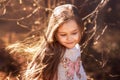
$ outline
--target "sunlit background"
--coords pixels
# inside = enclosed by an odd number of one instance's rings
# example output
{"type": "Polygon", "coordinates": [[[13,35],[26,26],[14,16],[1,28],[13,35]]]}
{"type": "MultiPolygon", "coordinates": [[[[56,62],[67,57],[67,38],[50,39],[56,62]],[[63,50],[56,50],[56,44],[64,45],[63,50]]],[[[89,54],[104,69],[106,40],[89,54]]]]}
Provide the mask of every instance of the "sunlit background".
{"type": "MultiPolygon", "coordinates": [[[[77,6],[81,15],[83,18],[95,10],[96,7],[100,2],[105,0],[0,0],[0,48],[2,49],[7,46],[16,42],[17,41],[21,41],[23,40],[29,36],[35,37],[37,33],[37,35],[42,35],[38,33],[47,27],[47,22],[48,24],[49,17],[53,9],[58,5],[67,3],[71,3],[77,6]]],[[[120,63],[119,65],[120,59],[120,25],[120,0],[109,0],[109,1],[102,9],[98,14],[97,19],[97,23],[96,32],[93,38],[89,41],[88,45],[85,50],[84,54],[82,54],[83,58],[83,63],[86,71],[90,80],[119,80],[120,76],[120,63]]],[[[2,54],[0,54],[0,74],[8,73],[3,70],[5,66],[6,68],[7,60],[4,62],[2,60],[2,54]],[[3,63],[6,65],[4,66],[3,63]]],[[[91,24],[87,24],[86,27],[86,31],[90,34],[89,30],[92,31],[93,27],[91,27],[91,24]]],[[[0,78],[4,80],[9,74],[5,74],[5,76],[0,76],[0,78]]],[[[86,21],[90,23],[89,19],[86,21]]],[[[21,61],[20,63],[25,62],[20,60],[21,61]]]]}

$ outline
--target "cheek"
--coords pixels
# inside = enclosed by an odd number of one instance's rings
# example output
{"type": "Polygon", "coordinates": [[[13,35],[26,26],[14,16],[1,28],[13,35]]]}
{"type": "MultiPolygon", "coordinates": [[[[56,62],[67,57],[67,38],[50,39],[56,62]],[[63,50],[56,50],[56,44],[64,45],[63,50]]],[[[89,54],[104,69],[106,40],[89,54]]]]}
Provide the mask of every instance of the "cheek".
{"type": "Polygon", "coordinates": [[[63,37],[58,36],[57,39],[59,42],[64,42],[66,39],[67,38],[63,37]]]}
{"type": "Polygon", "coordinates": [[[79,43],[81,39],[81,34],[79,33],[76,37],[76,39],[79,43]]]}

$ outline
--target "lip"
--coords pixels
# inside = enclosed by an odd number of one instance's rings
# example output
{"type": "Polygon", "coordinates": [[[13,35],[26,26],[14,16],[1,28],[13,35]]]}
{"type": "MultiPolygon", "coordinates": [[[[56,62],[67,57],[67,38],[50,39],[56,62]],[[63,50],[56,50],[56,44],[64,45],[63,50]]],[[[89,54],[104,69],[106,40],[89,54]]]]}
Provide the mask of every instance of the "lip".
{"type": "Polygon", "coordinates": [[[65,44],[73,44],[75,42],[68,42],[65,44]]]}

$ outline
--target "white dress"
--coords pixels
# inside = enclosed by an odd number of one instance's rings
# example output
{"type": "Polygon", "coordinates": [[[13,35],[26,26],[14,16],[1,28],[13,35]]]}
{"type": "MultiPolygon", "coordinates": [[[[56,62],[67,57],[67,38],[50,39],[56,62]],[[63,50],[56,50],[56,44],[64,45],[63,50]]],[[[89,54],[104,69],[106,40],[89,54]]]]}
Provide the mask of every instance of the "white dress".
{"type": "Polygon", "coordinates": [[[65,53],[62,60],[61,61],[58,67],[58,80],[87,80],[86,74],[83,68],[81,58],[80,46],[77,44],[76,45],[74,48],[70,49],[66,49],[65,53]]]}

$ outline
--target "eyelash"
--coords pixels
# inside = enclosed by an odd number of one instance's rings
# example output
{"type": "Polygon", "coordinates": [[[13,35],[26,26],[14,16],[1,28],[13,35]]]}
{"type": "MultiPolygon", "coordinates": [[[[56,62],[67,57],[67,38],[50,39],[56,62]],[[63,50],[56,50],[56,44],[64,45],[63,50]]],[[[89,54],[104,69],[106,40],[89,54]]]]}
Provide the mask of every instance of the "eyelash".
{"type": "Polygon", "coordinates": [[[76,31],[75,33],[71,33],[74,35],[78,34],[77,33],[76,31]]]}
{"type": "Polygon", "coordinates": [[[66,36],[66,34],[61,34],[61,36],[66,36]]]}
{"type": "MultiPolygon", "coordinates": [[[[72,35],[76,35],[78,33],[76,32],[74,33],[72,33],[72,35]]],[[[66,34],[61,34],[61,36],[66,36],[66,34]]]]}

